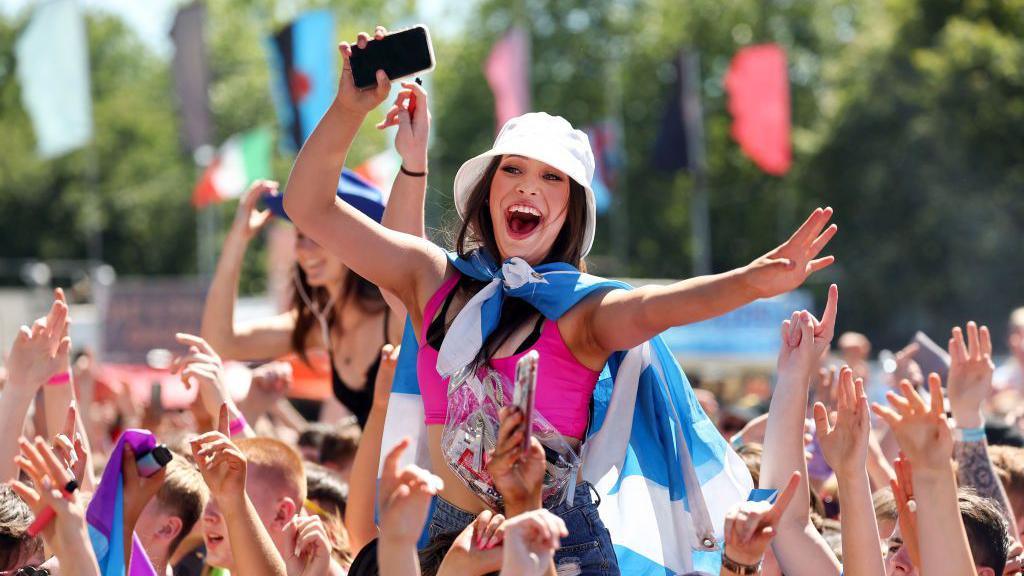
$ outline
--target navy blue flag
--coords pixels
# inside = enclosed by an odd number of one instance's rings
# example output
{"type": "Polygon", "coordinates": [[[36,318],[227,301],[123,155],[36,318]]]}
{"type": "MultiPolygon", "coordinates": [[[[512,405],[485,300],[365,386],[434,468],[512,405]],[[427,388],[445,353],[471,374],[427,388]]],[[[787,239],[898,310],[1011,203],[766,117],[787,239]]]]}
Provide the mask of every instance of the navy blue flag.
{"type": "Polygon", "coordinates": [[[328,10],[318,10],[304,13],[267,40],[272,73],[271,87],[282,130],[281,146],[287,151],[296,152],[311,133],[335,96],[337,87],[337,51],[333,17],[328,10]]]}

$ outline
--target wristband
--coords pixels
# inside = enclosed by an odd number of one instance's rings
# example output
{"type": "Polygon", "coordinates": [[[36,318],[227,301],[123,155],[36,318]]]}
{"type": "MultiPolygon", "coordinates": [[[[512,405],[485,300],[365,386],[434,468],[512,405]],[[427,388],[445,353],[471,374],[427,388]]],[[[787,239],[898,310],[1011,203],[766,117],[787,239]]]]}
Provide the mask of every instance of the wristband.
{"type": "Polygon", "coordinates": [[[243,431],[247,425],[244,415],[239,415],[237,419],[232,420],[229,425],[229,433],[232,438],[237,435],[243,431]]]}
{"type": "Polygon", "coordinates": [[[744,446],[744,442],[741,434],[737,433],[731,437],[729,442],[733,449],[738,451],[744,446]]]}
{"type": "Polygon", "coordinates": [[[71,376],[69,371],[65,371],[52,376],[46,383],[46,385],[58,386],[66,384],[70,382],[71,376]]]}
{"type": "Polygon", "coordinates": [[[744,564],[737,562],[728,557],[727,553],[723,552],[722,559],[722,567],[736,574],[739,574],[745,576],[755,575],[759,573],[761,566],[760,562],[752,565],[744,564]]]}
{"type": "Polygon", "coordinates": [[[428,171],[419,172],[415,172],[408,170],[403,163],[400,167],[400,172],[408,176],[417,178],[424,177],[428,175],[428,171]]]}
{"type": "Polygon", "coordinates": [[[954,432],[955,439],[962,442],[980,442],[986,439],[986,435],[984,427],[979,427],[977,428],[956,428],[954,432]]]}

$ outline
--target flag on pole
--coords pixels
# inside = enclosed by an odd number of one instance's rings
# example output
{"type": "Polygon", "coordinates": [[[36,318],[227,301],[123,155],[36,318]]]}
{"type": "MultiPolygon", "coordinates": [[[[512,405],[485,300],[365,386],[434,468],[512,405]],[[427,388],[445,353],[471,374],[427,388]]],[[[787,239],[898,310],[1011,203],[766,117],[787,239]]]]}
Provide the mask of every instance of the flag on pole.
{"type": "Polygon", "coordinates": [[[584,129],[590,142],[595,158],[595,169],[592,187],[595,193],[596,208],[599,215],[607,212],[611,205],[612,194],[617,188],[619,170],[622,165],[621,128],[618,123],[612,120],[608,120],[591,125],[584,129]]]}
{"type": "Polygon", "coordinates": [[[52,0],[37,4],[28,24],[16,42],[17,75],[20,81],[22,102],[33,123],[39,154],[45,158],[52,158],[86,145],[93,137],[92,103],[90,91],[89,50],[84,18],[76,0],[52,0]]]}
{"type": "Polygon", "coordinates": [[[271,172],[272,135],[270,129],[259,128],[231,136],[221,147],[217,155],[204,173],[193,194],[193,204],[199,209],[211,204],[239,197],[254,180],[268,178],[271,172]]]}
{"type": "Polygon", "coordinates": [[[401,164],[401,158],[392,148],[372,156],[352,170],[367,180],[383,192],[383,201],[386,205],[392,184],[399,171],[401,164]]]}
{"type": "Polygon", "coordinates": [[[691,172],[700,187],[706,170],[703,111],[702,112],[700,62],[699,53],[691,49],[684,49],[679,51],[673,62],[675,77],[667,98],[662,120],[652,156],[652,164],[657,169],[669,172],[684,170],[691,172]]]}
{"type": "Polygon", "coordinates": [[[208,71],[205,51],[204,26],[206,15],[205,4],[198,2],[180,9],[177,13],[170,34],[175,46],[175,51],[172,64],[181,119],[181,137],[184,147],[192,152],[211,142],[211,126],[208,98],[208,71]]]}
{"type": "Polygon", "coordinates": [[[330,105],[336,93],[337,52],[333,18],[328,10],[318,10],[304,13],[267,40],[269,54],[272,70],[272,92],[282,130],[281,147],[292,152],[299,150],[330,105]]]}
{"type": "Polygon", "coordinates": [[[488,83],[495,97],[495,112],[498,132],[508,119],[531,111],[530,80],[530,68],[531,62],[529,33],[521,27],[513,27],[494,45],[485,63],[484,72],[488,83]]]}
{"type": "Polygon", "coordinates": [[[725,78],[725,86],[729,95],[728,108],[733,117],[732,135],[746,154],[765,172],[778,176],[784,175],[791,167],[790,120],[790,99],[785,51],[774,43],[743,48],[733,59],[725,78]]]}

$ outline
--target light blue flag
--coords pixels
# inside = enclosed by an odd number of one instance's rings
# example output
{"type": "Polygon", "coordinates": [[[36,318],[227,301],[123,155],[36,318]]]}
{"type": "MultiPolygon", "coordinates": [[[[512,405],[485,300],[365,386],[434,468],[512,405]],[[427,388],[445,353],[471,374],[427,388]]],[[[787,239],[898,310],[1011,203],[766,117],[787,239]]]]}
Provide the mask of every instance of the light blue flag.
{"type": "Polygon", "coordinates": [[[93,137],[92,101],[90,91],[89,52],[84,18],[76,0],[52,0],[38,3],[28,24],[16,43],[17,74],[20,82],[22,101],[32,121],[36,135],[38,152],[45,158],[52,158],[86,145],[93,137]]]}
{"type": "MultiPolygon", "coordinates": [[[[724,517],[730,507],[746,499],[753,485],[748,469],[704,413],[686,377],[660,335],[629,350],[614,353],[603,370],[593,393],[593,414],[583,452],[582,475],[600,494],[598,512],[611,536],[621,573],[633,576],[663,576],[697,571],[720,572],[724,517]]],[[[497,323],[503,297],[519,298],[528,302],[549,319],[555,320],[596,290],[631,289],[627,284],[584,274],[566,263],[541,264],[535,269],[516,257],[499,265],[477,251],[464,259],[450,255],[452,265],[462,274],[489,283],[464,305],[447,332],[438,354],[438,374],[453,374],[474,357],[497,323]]],[[[416,375],[418,344],[408,322],[390,396],[382,442],[382,453],[408,435],[413,441],[402,463],[414,462],[427,469],[431,466],[421,395],[416,375]]]]}

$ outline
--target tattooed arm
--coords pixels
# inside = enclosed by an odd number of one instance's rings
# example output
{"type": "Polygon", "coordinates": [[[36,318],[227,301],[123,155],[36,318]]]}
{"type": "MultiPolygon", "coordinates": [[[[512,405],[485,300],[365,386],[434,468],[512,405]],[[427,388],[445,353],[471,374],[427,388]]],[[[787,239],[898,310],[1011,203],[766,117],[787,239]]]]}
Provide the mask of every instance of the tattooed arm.
{"type": "Polygon", "coordinates": [[[972,487],[982,496],[991,498],[1000,508],[1014,534],[1019,534],[1007,495],[995,472],[987,451],[987,443],[981,430],[984,426],[984,416],[980,407],[990,393],[994,365],[991,359],[992,347],[990,333],[986,326],[979,327],[973,321],[968,323],[965,337],[960,327],[954,327],[948,346],[950,357],[950,369],[948,379],[949,403],[957,427],[965,437],[958,439],[954,447],[954,459],[958,464],[957,477],[960,485],[972,487]]]}
{"type": "Polygon", "coordinates": [[[990,499],[997,504],[1013,530],[1017,530],[1014,526],[1014,515],[1004,488],[998,477],[988,454],[988,446],[985,438],[978,441],[956,441],[954,445],[954,460],[958,463],[957,478],[960,486],[973,488],[979,495],[990,499]]]}

